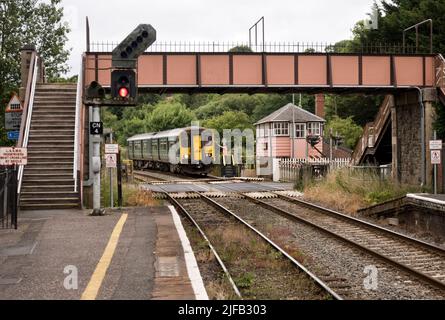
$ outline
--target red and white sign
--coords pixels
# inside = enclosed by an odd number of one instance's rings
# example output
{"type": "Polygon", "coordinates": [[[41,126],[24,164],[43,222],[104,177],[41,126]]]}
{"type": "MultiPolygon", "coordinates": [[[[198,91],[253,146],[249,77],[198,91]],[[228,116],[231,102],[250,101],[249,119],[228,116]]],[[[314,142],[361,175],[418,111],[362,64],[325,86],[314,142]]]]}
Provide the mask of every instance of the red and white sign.
{"type": "Polygon", "coordinates": [[[105,153],[108,154],[118,154],[119,152],[119,145],[117,144],[105,144],[105,153]]]}
{"type": "Polygon", "coordinates": [[[25,148],[16,148],[12,147],[10,148],[0,148],[0,165],[4,166],[21,165],[27,165],[27,149],[25,148]]]}
{"type": "Polygon", "coordinates": [[[117,168],[117,155],[115,154],[107,154],[105,155],[106,161],[106,168],[117,168]]]}
{"type": "Polygon", "coordinates": [[[16,94],[14,94],[7,105],[6,108],[5,112],[7,113],[10,112],[21,112],[23,111],[23,107],[19,98],[16,94]]]}
{"type": "Polygon", "coordinates": [[[441,164],[441,150],[432,150],[431,153],[431,164],[441,164]]]}

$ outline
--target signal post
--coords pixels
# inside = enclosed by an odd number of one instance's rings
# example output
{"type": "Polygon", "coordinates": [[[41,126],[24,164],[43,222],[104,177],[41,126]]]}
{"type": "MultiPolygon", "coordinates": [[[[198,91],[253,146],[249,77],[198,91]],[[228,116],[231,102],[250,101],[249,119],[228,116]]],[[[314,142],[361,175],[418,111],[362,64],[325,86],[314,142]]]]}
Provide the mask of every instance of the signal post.
{"type": "Polygon", "coordinates": [[[127,107],[128,106],[136,106],[137,102],[137,59],[156,39],[156,31],[150,24],[141,24],[120,43],[113,51],[112,58],[111,81],[111,87],[108,96],[106,90],[98,82],[94,81],[90,83],[86,90],[83,101],[85,106],[92,106],[92,120],[90,123],[90,141],[93,145],[92,149],[93,153],[90,159],[93,173],[93,208],[92,215],[103,215],[100,202],[100,180],[101,162],[100,145],[101,141],[100,136],[103,131],[96,129],[103,127],[100,117],[100,107],[113,106],[127,107]]]}

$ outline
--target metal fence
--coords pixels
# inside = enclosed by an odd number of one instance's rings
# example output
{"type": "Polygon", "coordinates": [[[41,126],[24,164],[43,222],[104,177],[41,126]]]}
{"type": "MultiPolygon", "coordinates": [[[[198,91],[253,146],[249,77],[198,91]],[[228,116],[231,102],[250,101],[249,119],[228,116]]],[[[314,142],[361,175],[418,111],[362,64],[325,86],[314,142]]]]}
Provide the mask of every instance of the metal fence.
{"type": "MultiPolygon", "coordinates": [[[[158,41],[149,47],[145,52],[160,52],[164,53],[175,52],[196,52],[209,53],[242,52],[292,53],[342,53],[385,54],[412,54],[416,53],[415,46],[407,45],[404,49],[402,43],[373,43],[359,44],[348,42],[333,43],[321,42],[275,42],[261,43],[254,45],[250,45],[244,42],[225,42],[177,41],[158,41]]],[[[101,42],[93,42],[89,44],[89,52],[111,52],[120,43],[114,42],[103,41],[101,42]]]]}
{"type": "Polygon", "coordinates": [[[17,168],[0,168],[0,229],[8,229],[12,228],[17,229],[17,214],[18,210],[17,187],[17,168]]]}

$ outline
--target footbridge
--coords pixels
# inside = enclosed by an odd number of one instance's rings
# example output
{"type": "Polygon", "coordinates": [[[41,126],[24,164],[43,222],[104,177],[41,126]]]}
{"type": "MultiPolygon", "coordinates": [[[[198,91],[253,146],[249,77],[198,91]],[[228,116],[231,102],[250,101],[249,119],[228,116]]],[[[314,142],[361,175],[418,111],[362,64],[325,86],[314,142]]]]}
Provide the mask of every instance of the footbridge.
{"type": "MultiPolygon", "coordinates": [[[[381,111],[381,120],[374,125],[379,135],[372,138],[390,145],[390,155],[385,151],[385,161],[392,163],[393,176],[403,183],[430,185],[432,178],[432,169],[429,158],[429,141],[432,136],[434,113],[433,103],[445,98],[445,61],[440,54],[403,53],[400,47],[386,47],[375,50],[338,50],[334,46],[274,45],[262,45],[260,50],[243,50],[247,47],[233,45],[197,44],[166,45],[156,43],[137,59],[137,79],[139,93],[220,93],[290,93],[294,92],[317,93],[358,93],[390,95],[381,111]],[[388,143],[387,134],[389,129],[391,133],[388,143]]],[[[74,130],[70,134],[70,145],[64,146],[64,156],[71,165],[64,167],[67,177],[66,192],[76,192],[84,206],[91,206],[93,178],[91,163],[93,137],[89,133],[89,122],[94,121],[92,108],[82,104],[85,88],[93,81],[97,81],[106,89],[110,87],[113,45],[89,45],[81,60],[82,65],[77,88],[77,98],[71,102],[75,108],[69,115],[64,116],[64,123],[74,130]]],[[[36,84],[42,79],[33,75],[34,65],[26,62],[37,54],[29,48],[23,51],[22,83],[27,84],[22,90],[26,109],[24,115],[30,110],[29,125],[22,129],[24,135],[38,122],[32,114],[36,84]]],[[[356,150],[355,159],[364,159],[380,153],[362,140],[362,145],[356,150]]],[[[37,85],[38,102],[51,104],[57,109],[58,104],[67,104],[62,100],[44,101],[47,97],[37,85]]],[[[36,142],[32,140],[20,144],[31,147],[36,142]]],[[[368,130],[366,142],[371,141],[368,130]]],[[[60,89],[63,94],[65,89],[60,89]]]]}

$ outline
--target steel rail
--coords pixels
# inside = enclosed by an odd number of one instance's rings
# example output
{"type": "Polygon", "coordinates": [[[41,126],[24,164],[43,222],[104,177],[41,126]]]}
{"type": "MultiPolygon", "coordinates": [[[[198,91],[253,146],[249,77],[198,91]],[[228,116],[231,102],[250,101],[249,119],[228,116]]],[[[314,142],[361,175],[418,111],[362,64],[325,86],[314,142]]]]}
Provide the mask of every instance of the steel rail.
{"type": "Polygon", "coordinates": [[[426,249],[434,251],[440,254],[445,255],[445,249],[441,247],[435,245],[400,233],[366,221],[359,219],[337,211],[323,207],[319,205],[308,202],[303,200],[290,197],[278,193],[274,193],[280,198],[298,205],[304,206],[310,209],[315,210],[322,213],[327,214],[336,218],[340,218],[347,221],[366,228],[371,229],[377,230],[388,235],[395,237],[399,239],[404,240],[423,247],[426,249]]]}
{"type": "MultiPolygon", "coordinates": [[[[432,277],[412,268],[393,259],[377,252],[362,245],[354,241],[340,235],[328,229],[301,217],[299,217],[283,209],[277,207],[258,199],[251,197],[247,194],[243,194],[245,198],[257,204],[261,205],[265,208],[273,212],[275,212],[287,219],[308,225],[329,235],[344,242],[357,248],[379,259],[391,264],[396,267],[409,273],[443,291],[445,291],[445,283],[442,282],[432,277]]],[[[319,206],[314,205],[315,209],[319,206]]]]}
{"type": "Polygon", "coordinates": [[[234,281],[224,263],[203,230],[201,229],[199,225],[182,205],[168,193],[164,192],[167,198],[179,211],[183,213],[196,228],[201,235],[204,239],[214,255],[230,283],[235,293],[238,297],[242,299],[242,296],[234,281]]]}
{"type": "Polygon", "coordinates": [[[278,245],[257,229],[228,209],[223,206],[212,199],[200,193],[196,193],[203,199],[207,201],[207,202],[221,211],[233,217],[240,222],[246,227],[251,230],[259,236],[275,249],[286,257],[296,267],[302,271],[306,274],[320,287],[332,296],[335,300],[343,300],[343,298],[338,294],[319,278],[315,274],[308,270],[305,266],[300,263],[290,255],[283,249],[278,245]]]}

